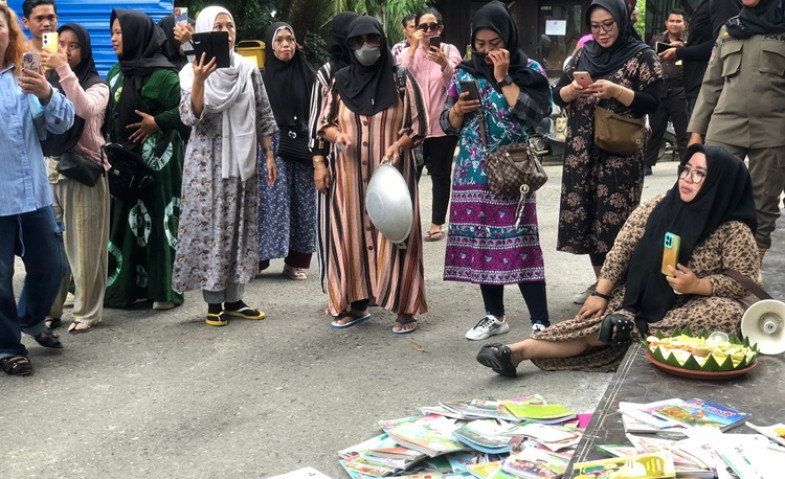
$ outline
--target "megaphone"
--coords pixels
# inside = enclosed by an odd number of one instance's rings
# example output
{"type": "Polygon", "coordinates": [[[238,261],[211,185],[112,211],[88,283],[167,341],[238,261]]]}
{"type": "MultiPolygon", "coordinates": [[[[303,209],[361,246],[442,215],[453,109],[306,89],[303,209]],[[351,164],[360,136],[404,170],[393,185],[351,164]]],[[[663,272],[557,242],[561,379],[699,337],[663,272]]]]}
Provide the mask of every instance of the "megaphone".
{"type": "Polygon", "coordinates": [[[750,345],[757,343],[758,349],[761,354],[772,355],[778,355],[785,352],[785,303],[772,299],[766,299],[757,302],[748,308],[742,318],[741,327],[742,336],[749,340],[750,345]]]}

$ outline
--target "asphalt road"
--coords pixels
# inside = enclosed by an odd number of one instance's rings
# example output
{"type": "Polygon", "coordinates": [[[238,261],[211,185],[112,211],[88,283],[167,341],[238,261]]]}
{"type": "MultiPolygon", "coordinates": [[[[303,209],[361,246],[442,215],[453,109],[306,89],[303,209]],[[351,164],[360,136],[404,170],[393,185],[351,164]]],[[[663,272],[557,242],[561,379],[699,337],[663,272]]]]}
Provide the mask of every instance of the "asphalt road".
{"type": "MultiPolygon", "coordinates": [[[[311,466],[334,478],[347,477],[338,464],[337,451],[378,434],[375,421],[417,414],[417,406],[436,405],[440,399],[505,398],[537,393],[581,412],[593,410],[610,379],[611,374],[569,372],[545,373],[528,364],[521,366],[516,381],[498,377],[473,360],[481,344],[464,340],[463,333],[484,315],[478,286],[442,281],[444,241],[424,244],[429,312],[421,317],[418,332],[407,336],[392,335],[393,314],[379,309],[372,310],[375,319],[345,330],[332,330],[324,313],[325,300],[318,285],[316,260],[306,281],[294,282],[281,275],[281,259],[247,287],[247,301],[265,309],[269,318],[261,322],[237,320],[220,329],[204,325],[205,306],[198,291],[187,293],[185,305],[169,312],[152,311],[148,302],[130,310],[107,309],[103,325],[88,334],[70,335],[60,328],[63,351],[46,350],[25,337],[36,372],[29,379],[0,375],[0,476],[4,479],[61,478],[259,478],[311,466]]],[[[538,208],[552,322],[570,317],[578,310],[570,298],[593,280],[588,258],[555,252],[561,166],[545,166],[550,179],[538,194],[538,208]]],[[[509,342],[529,335],[528,314],[516,288],[508,288],[506,304],[512,332],[494,339],[509,342]]],[[[644,199],[666,191],[675,181],[676,163],[666,162],[656,167],[654,176],[647,177],[644,199]]],[[[424,175],[421,185],[423,228],[430,218],[430,178],[424,175]]]]}

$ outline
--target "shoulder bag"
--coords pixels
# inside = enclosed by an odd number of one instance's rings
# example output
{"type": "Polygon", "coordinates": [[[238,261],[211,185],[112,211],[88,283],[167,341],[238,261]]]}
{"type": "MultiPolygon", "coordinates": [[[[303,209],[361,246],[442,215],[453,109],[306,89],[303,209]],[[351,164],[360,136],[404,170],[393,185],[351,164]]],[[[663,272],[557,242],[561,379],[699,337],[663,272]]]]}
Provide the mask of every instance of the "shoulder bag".
{"type": "Polygon", "coordinates": [[[119,143],[109,143],[103,146],[102,150],[111,166],[108,175],[109,190],[112,196],[124,201],[136,201],[143,192],[155,184],[152,171],[146,164],[140,154],[119,143]]]}
{"type": "Polygon", "coordinates": [[[104,166],[85,157],[69,150],[63,153],[59,158],[57,165],[57,170],[61,175],[74,180],[91,187],[95,186],[99,178],[104,172],[104,166]]]}
{"type": "Polygon", "coordinates": [[[632,118],[621,115],[595,105],[594,145],[598,148],[612,154],[627,157],[642,152],[644,145],[644,137],[645,117],[639,118],[632,118]]]}

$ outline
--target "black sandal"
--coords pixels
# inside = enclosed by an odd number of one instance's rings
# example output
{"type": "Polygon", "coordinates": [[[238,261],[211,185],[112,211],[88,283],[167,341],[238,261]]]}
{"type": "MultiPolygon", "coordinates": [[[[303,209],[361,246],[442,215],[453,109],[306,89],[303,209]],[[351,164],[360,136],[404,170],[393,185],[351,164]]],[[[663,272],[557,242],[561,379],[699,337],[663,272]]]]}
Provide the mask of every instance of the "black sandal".
{"type": "Polygon", "coordinates": [[[45,325],[46,325],[48,329],[53,330],[62,325],[62,321],[61,318],[51,318],[51,317],[45,319],[45,325]]]}
{"type": "Polygon", "coordinates": [[[33,371],[32,365],[27,357],[19,355],[0,359],[0,367],[7,375],[27,376],[31,375],[33,371]]]}
{"type": "Polygon", "coordinates": [[[49,348],[62,349],[63,346],[58,337],[52,331],[47,329],[47,330],[43,332],[38,335],[33,337],[36,342],[41,346],[49,348]]]}
{"type": "Polygon", "coordinates": [[[624,316],[619,314],[612,313],[604,316],[598,335],[598,340],[612,347],[619,347],[624,345],[631,341],[631,336],[635,323],[628,319],[624,316]]]}
{"type": "Polygon", "coordinates": [[[509,347],[500,343],[491,343],[483,346],[476,356],[477,361],[483,365],[490,368],[496,373],[508,377],[516,377],[517,373],[516,369],[512,364],[511,359],[512,353],[509,347]]]}

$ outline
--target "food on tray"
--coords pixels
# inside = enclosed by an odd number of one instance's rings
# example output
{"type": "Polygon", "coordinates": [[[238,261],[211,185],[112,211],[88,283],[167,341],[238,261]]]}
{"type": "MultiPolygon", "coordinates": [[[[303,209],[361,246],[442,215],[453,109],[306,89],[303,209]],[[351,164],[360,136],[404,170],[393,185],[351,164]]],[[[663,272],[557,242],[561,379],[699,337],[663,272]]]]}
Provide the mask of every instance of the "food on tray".
{"type": "Polygon", "coordinates": [[[688,331],[681,332],[675,331],[672,337],[663,337],[652,335],[647,338],[649,350],[654,357],[673,366],[710,371],[718,371],[731,370],[752,365],[758,353],[756,347],[750,347],[747,342],[741,343],[735,336],[725,339],[724,335],[711,335],[701,334],[695,337],[688,331]]]}

